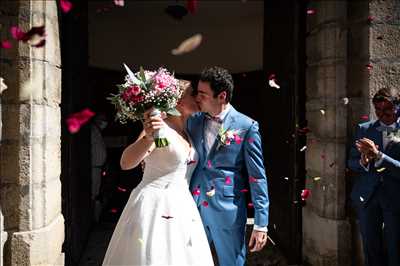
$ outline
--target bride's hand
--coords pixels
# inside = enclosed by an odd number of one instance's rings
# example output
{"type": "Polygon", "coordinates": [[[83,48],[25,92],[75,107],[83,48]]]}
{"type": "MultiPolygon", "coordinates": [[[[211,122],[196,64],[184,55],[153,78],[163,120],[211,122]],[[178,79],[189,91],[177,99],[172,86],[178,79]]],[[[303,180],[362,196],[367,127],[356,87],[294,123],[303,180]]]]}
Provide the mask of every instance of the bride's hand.
{"type": "Polygon", "coordinates": [[[153,137],[154,132],[158,130],[163,127],[165,123],[164,122],[161,116],[152,116],[150,115],[154,109],[155,108],[153,108],[148,110],[144,113],[144,117],[143,126],[146,136],[146,137],[150,138],[154,138],[153,137]]]}

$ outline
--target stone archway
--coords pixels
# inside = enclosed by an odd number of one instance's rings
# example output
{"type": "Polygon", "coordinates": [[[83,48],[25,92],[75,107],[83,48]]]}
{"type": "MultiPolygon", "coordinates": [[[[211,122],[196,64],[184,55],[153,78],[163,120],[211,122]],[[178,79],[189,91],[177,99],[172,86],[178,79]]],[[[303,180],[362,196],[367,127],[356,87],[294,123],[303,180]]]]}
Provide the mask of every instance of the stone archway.
{"type": "Polygon", "coordinates": [[[57,1],[18,0],[2,2],[0,6],[1,39],[11,39],[9,28],[14,25],[21,27],[25,32],[33,26],[45,25],[46,35],[46,45],[42,48],[35,48],[26,43],[14,41],[11,49],[0,49],[0,76],[4,78],[9,88],[2,94],[2,118],[3,122],[0,152],[0,185],[1,207],[4,217],[4,230],[8,235],[4,250],[4,265],[64,265],[64,260],[62,250],[62,244],[64,240],[64,219],[61,213],[61,185],[60,180],[61,158],[60,138],[61,132],[60,115],[61,89],[61,65],[59,41],[57,5],[57,1]]]}

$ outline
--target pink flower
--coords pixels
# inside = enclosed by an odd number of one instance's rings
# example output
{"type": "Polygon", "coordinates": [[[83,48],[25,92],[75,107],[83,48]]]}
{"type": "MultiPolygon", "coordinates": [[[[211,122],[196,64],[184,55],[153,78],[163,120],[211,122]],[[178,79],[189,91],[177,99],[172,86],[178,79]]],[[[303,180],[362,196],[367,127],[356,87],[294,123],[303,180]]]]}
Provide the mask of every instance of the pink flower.
{"type": "Polygon", "coordinates": [[[72,3],[67,0],[60,0],[60,6],[62,10],[64,13],[68,13],[70,11],[72,7],[72,3]]]}
{"type": "Polygon", "coordinates": [[[239,135],[235,134],[234,137],[234,141],[237,143],[235,144],[239,144],[243,141],[242,140],[239,135]]]}
{"type": "Polygon", "coordinates": [[[5,40],[1,42],[1,47],[4,49],[8,49],[12,48],[12,45],[10,41],[6,40],[5,40]]]}

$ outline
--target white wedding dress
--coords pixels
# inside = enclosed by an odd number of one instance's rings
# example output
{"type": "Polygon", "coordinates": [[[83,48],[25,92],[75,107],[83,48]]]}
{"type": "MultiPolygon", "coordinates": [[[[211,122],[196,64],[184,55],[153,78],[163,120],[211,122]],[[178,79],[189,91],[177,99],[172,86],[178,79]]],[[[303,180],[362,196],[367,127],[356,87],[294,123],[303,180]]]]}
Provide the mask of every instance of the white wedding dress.
{"type": "Polygon", "coordinates": [[[191,175],[197,163],[188,164],[188,160],[197,160],[197,155],[194,149],[190,147],[190,152],[183,142],[183,138],[175,131],[169,127],[165,126],[170,143],[167,147],[157,148],[145,158],[145,169],[142,182],[133,190],[114,231],[102,265],[157,265],[161,266],[172,265],[180,266],[193,265],[205,266],[214,265],[210,249],[201,219],[194,201],[188,187],[191,175]]]}

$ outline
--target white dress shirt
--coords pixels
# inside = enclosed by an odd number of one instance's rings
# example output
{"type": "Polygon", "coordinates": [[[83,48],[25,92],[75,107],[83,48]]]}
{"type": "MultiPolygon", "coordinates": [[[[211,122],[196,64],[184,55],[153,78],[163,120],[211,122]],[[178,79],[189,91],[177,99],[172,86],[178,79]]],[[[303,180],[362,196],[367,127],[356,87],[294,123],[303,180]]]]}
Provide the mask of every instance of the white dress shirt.
{"type": "MultiPolygon", "coordinates": [[[[207,153],[208,154],[212,146],[216,140],[216,138],[220,129],[222,125],[223,124],[219,122],[211,119],[206,119],[205,131],[204,133],[205,137],[205,141],[207,153]]],[[[215,117],[217,117],[223,122],[231,108],[231,105],[228,103],[225,109],[220,113],[215,117]]],[[[254,224],[254,225],[253,229],[257,231],[268,232],[268,228],[265,226],[259,226],[254,224]]]]}

